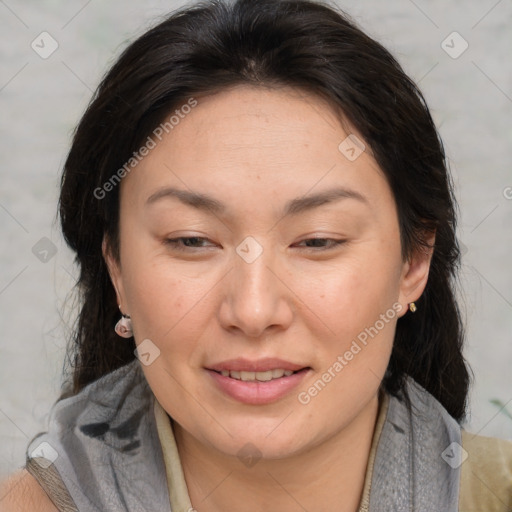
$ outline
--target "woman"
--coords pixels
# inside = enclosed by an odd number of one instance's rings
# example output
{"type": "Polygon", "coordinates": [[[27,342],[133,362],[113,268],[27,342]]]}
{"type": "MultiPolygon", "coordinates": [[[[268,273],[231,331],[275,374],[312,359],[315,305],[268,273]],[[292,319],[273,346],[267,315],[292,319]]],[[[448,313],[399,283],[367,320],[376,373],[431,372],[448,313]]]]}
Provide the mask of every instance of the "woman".
{"type": "Polygon", "coordinates": [[[338,11],[311,1],[239,0],[235,3],[205,2],[172,15],[129,46],[107,74],[77,128],[62,178],[60,209],[63,233],[80,266],[81,311],[71,350],[74,357],[73,382],[53,407],[48,431],[34,438],[28,446],[26,471],[11,482],[6,500],[9,510],[25,510],[35,499],[39,510],[159,510],[212,512],[241,510],[404,511],[509,510],[512,505],[512,443],[469,435],[460,428],[466,409],[469,375],[462,353],[463,333],[453,288],[460,255],[455,236],[455,203],[442,145],[422,95],[391,55],[338,11]]]}

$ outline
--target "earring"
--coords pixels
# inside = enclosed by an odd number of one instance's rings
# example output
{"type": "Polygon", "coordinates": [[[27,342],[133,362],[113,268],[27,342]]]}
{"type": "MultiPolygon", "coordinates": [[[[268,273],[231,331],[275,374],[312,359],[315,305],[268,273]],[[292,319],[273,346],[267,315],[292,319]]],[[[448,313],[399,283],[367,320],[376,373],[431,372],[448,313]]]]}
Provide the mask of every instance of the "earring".
{"type": "MultiPolygon", "coordinates": [[[[126,315],[121,312],[122,318],[116,323],[115,328],[115,332],[121,337],[125,338],[129,338],[133,336],[133,332],[131,318],[129,315],[126,315]]],[[[119,307],[121,311],[121,307],[119,306],[119,307]]]]}
{"type": "Polygon", "coordinates": [[[417,307],[414,302],[411,302],[409,305],[409,310],[413,313],[417,311],[417,307]]]}

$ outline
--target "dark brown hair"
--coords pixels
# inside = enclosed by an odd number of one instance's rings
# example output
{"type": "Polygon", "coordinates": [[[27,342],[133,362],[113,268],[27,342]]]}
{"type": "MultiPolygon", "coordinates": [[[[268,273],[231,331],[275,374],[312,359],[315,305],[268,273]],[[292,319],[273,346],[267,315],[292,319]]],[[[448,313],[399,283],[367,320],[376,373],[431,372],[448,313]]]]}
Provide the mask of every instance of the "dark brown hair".
{"type": "Polygon", "coordinates": [[[60,398],[78,392],[87,384],[134,359],[134,340],[121,340],[113,330],[120,313],[101,249],[103,235],[107,234],[114,256],[119,259],[119,186],[98,199],[96,191],[124,165],[162,119],[187,98],[215,92],[237,84],[296,87],[324,98],[361,134],[388,180],[397,205],[404,260],[425,244],[425,233],[437,232],[428,282],[415,314],[407,314],[398,320],[393,350],[382,386],[392,394],[403,388],[405,376],[409,375],[439,400],[453,417],[460,420],[464,417],[470,376],[462,354],[463,328],[454,292],[460,255],[455,234],[456,206],[442,143],[421,92],[388,51],[358,28],[345,14],[322,3],[304,0],[240,0],[231,3],[209,0],[175,12],[129,45],[104,77],[75,132],[62,177],[59,209],[64,238],[75,253],[80,272],[77,284],[81,308],[67,354],[72,368],[70,387],[60,398]]]}

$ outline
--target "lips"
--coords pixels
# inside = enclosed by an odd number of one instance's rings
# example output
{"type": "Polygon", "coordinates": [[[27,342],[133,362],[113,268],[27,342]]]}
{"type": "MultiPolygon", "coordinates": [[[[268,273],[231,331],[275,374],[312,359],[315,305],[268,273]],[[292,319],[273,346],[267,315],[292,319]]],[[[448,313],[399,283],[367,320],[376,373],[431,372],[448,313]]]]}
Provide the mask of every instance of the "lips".
{"type": "Polygon", "coordinates": [[[219,362],[206,368],[219,390],[237,401],[252,405],[261,405],[274,402],[284,397],[300,384],[312,368],[275,358],[269,358],[252,361],[242,358],[219,362]]]}
{"type": "Polygon", "coordinates": [[[277,358],[265,358],[253,361],[242,358],[228,360],[209,366],[208,369],[219,372],[225,371],[246,372],[265,372],[280,369],[295,372],[307,367],[303,365],[297,364],[277,358]]]}
{"type": "Polygon", "coordinates": [[[267,370],[269,371],[259,372],[227,370],[223,370],[220,372],[222,376],[244,381],[255,381],[264,382],[283,377],[284,376],[291,376],[294,372],[290,370],[278,369],[267,370]]]}

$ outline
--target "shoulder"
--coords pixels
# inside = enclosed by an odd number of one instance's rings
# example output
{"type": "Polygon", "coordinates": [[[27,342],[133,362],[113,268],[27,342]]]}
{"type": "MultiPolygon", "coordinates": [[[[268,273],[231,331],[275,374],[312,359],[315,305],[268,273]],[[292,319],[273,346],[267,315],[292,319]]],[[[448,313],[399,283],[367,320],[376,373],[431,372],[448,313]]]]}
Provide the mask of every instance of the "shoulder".
{"type": "Polygon", "coordinates": [[[462,444],[468,455],[467,460],[471,463],[475,463],[482,467],[486,466],[490,466],[494,468],[500,468],[504,471],[508,472],[512,479],[512,441],[498,438],[481,436],[462,430],[462,444]]]}
{"type": "Polygon", "coordinates": [[[509,510],[512,505],[512,442],[507,440],[475,435],[462,429],[462,443],[463,453],[461,471],[461,500],[462,510],[494,510],[498,511],[509,510]]]}
{"type": "Polygon", "coordinates": [[[58,512],[58,510],[34,477],[25,469],[23,469],[11,475],[7,480],[0,483],[0,508],[2,512],[26,512],[36,510],[40,512],[58,512]]]}

